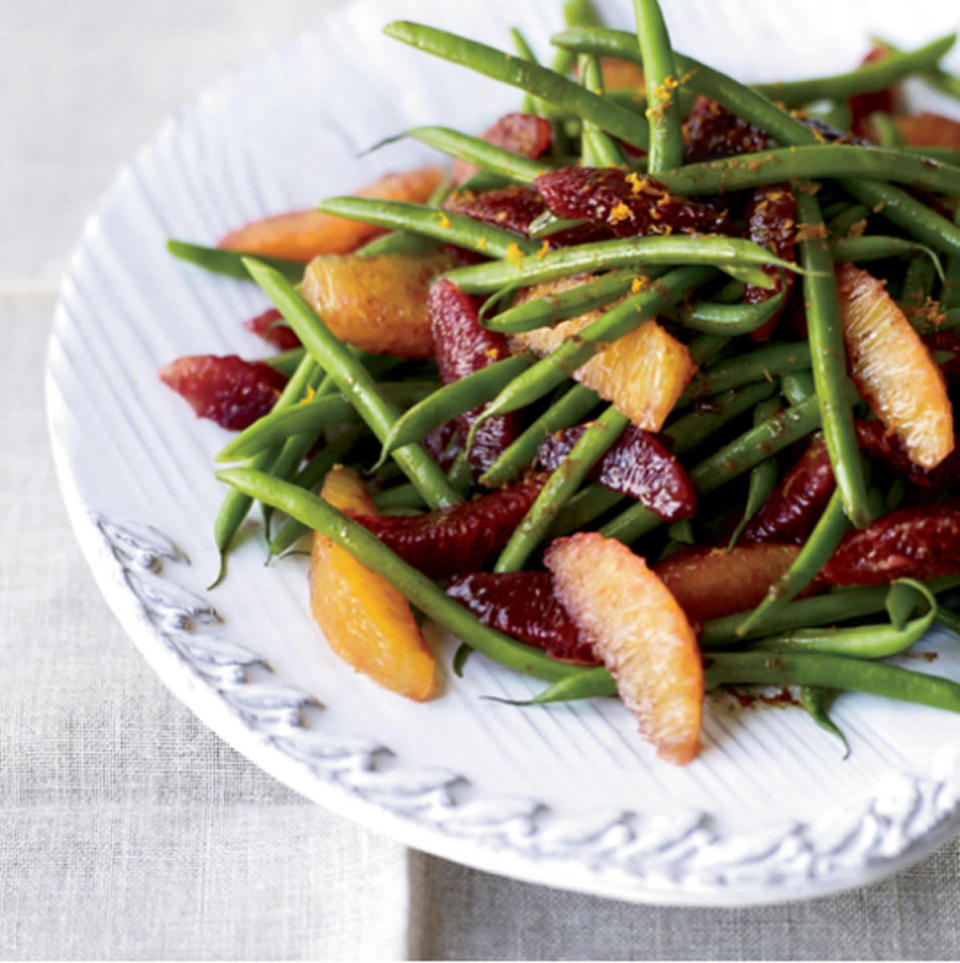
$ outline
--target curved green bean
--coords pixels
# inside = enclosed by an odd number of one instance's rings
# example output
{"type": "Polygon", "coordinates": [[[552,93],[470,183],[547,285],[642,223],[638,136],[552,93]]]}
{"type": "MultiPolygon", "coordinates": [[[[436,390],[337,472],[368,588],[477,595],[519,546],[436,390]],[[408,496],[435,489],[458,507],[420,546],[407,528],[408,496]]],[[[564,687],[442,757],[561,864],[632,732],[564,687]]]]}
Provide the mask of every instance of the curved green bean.
{"type": "Polygon", "coordinates": [[[844,760],[849,756],[850,748],[846,736],[832,720],[829,714],[829,708],[837,694],[837,690],[813,686],[800,686],[798,694],[801,705],[816,724],[825,731],[839,739],[844,748],[844,760]]]}
{"type": "Polygon", "coordinates": [[[684,326],[703,333],[733,336],[746,334],[755,330],[767,322],[782,307],[786,292],[782,290],[773,297],[754,304],[733,304],[713,303],[704,301],[681,305],[671,314],[671,318],[684,326]]]}
{"type": "Polygon", "coordinates": [[[871,662],[837,655],[784,652],[737,652],[712,654],[705,659],[705,686],[707,690],[730,684],[809,685],[864,692],[897,700],[953,711],[960,711],[960,684],[947,679],[909,670],[884,662],[871,662]]]}
{"type": "Polygon", "coordinates": [[[796,405],[815,394],[815,388],[812,373],[808,371],[796,371],[785,374],[780,380],[781,392],[791,405],[796,405]]]}
{"type": "Polygon", "coordinates": [[[960,168],[894,149],[833,143],[781,148],[696,163],[657,175],[669,188],[672,193],[689,196],[721,193],[777,183],[785,180],[856,177],[902,182],[911,186],[953,195],[960,194],[960,168]]]}
{"type": "Polygon", "coordinates": [[[506,333],[519,333],[532,330],[606,306],[627,292],[638,276],[636,271],[631,269],[618,269],[564,291],[549,294],[515,305],[481,322],[486,329],[506,333]]]}
{"type": "Polygon", "coordinates": [[[396,21],[385,26],[384,31],[387,35],[424,51],[467,67],[494,79],[520,89],[554,106],[570,112],[640,149],[646,149],[648,138],[647,124],[634,113],[578,85],[561,74],[481,43],[435,28],[407,21],[396,21]]]}
{"type": "MultiPolygon", "coordinates": [[[[920,72],[921,78],[927,83],[946,94],[960,100],[960,78],[943,70],[936,65],[926,70],[920,72]]],[[[903,53],[896,46],[881,38],[871,37],[871,41],[875,46],[879,46],[889,52],[896,54],[903,53]]]]}
{"type": "MultiPolygon", "coordinates": [[[[800,271],[797,265],[775,257],[766,249],[748,240],[719,236],[698,236],[674,234],[599,241],[554,250],[511,260],[496,261],[454,269],[446,273],[446,277],[467,293],[488,293],[510,285],[530,285],[581,273],[588,273],[611,268],[643,268],[646,274],[651,266],[670,265],[711,265],[726,271],[771,264],[792,271],[800,271]]],[[[766,275],[765,286],[770,287],[774,282],[766,275]]],[[[751,277],[748,284],[758,279],[751,277]]]]}
{"type": "Polygon", "coordinates": [[[348,196],[328,198],[317,205],[317,209],[337,216],[360,221],[393,230],[425,235],[444,243],[454,244],[491,257],[504,258],[526,254],[535,254],[541,245],[509,231],[489,225],[459,213],[441,210],[415,203],[348,196]]]}
{"type": "MultiPolygon", "coordinates": [[[[275,271],[251,258],[244,261],[257,282],[297,333],[304,346],[318,361],[381,442],[398,416],[397,407],[380,394],[376,383],[365,368],[341,341],[334,336],[305,300],[275,271]]],[[[445,507],[458,503],[461,499],[426,450],[417,443],[394,451],[394,459],[408,477],[418,487],[430,507],[445,507]]]]}
{"type": "Polygon", "coordinates": [[[714,394],[728,389],[757,381],[770,380],[775,376],[792,372],[809,370],[811,364],[810,347],[805,341],[762,346],[749,352],[718,363],[702,372],[693,379],[677,404],[684,404],[708,394],[714,394]]]}
{"type": "Polygon", "coordinates": [[[943,279],[944,273],[939,256],[929,247],[903,238],[879,235],[865,235],[857,237],[832,238],[829,242],[829,251],[835,263],[844,263],[877,260],[899,256],[914,256],[919,253],[925,255],[931,264],[934,271],[943,279]]]}
{"type": "Polygon", "coordinates": [[[437,427],[486,403],[532,364],[527,358],[515,356],[506,358],[475,371],[456,381],[434,390],[400,415],[384,437],[380,456],[376,467],[383,463],[395,450],[423,438],[437,427]]]}
{"type": "Polygon", "coordinates": [[[232,468],[218,472],[217,477],[251,497],[272,505],[326,537],[347,551],[367,567],[396,587],[410,602],[440,625],[483,654],[514,670],[553,682],[571,675],[571,667],[548,657],[538,650],[517,642],[500,632],[482,625],[473,613],[449,597],[428,578],[401,559],[365,528],[310,492],[261,472],[245,468],[232,468]]]}
{"type": "Polygon", "coordinates": [[[755,89],[777,102],[793,107],[821,99],[845,98],[855,94],[872,92],[894,85],[907,76],[935,68],[938,62],[954,45],[957,34],[950,34],[909,52],[891,52],[886,56],[845,73],[813,79],[755,85],[755,89]]]}
{"type": "MultiPolygon", "coordinates": [[[[847,398],[847,363],[838,292],[831,254],[823,238],[809,237],[801,241],[802,260],[809,273],[803,279],[812,370],[828,454],[846,515],[857,528],[864,528],[871,520],[867,505],[864,469],[855,431],[852,406],[847,398]]],[[[819,205],[813,195],[800,191],[797,196],[798,219],[813,226],[822,222],[819,205]]]]}

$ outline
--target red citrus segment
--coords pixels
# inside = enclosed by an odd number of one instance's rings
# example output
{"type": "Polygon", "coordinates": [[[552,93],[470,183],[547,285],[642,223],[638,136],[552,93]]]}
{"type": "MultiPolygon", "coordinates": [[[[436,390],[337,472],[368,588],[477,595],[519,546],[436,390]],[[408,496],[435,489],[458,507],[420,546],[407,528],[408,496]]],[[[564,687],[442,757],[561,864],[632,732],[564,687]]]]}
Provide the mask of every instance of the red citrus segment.
{"type": "Polygon", "coordinates": [[[283,319],[279,311],[275,308],[271,308],[244,323],[244,327],[260,337],[268,343],[282,351],[300,347],[300,341],[297,335],[283,319]]]}
{"type": "Polygon", "coordinates": [[[198,416],[210,419],[227,429],[242,430],[270,411],[287,381],[287,377],[263,362],[246,361],[236,356],[195,355],[181,357],[161,368],[158,375],[161,380],[189,402],[198,416]]]}
{"type": "Polygon", "coordinates": [[[678,766],[690,762],[699,752],[704,685],[702,664],[694,630],[673,595],[643,560],[618,541],[593,533],[580,533],[552,542],[543,559],[554,575],[555,591],[579,630],[615,678],[622,701],[638,719],[642,733],[657,749],[659,757],[678,766]]]}
{"type": "MultiPolygon", "coordinates": [[[[400,592],[384,579],[364,566],[345,550],[320,534],[314,533],[310,574],[310,598],[312,614],[333,651],[357,670],[387,689],[417,701],[429,700],[436,692],[435,664],[409,604],[400,592]]],[[[327,475],[321,494],[324,500],[347,514],[376,512],[357,475],[348,469],[336,468],[327,475]]]]}

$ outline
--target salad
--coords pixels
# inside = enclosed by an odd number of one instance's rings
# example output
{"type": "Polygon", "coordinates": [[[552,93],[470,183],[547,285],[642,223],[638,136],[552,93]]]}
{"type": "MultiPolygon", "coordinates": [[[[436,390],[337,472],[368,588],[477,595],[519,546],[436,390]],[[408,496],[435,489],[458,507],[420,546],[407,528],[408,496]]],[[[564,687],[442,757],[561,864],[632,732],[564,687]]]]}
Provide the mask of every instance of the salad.
{"type": "Polygon", "coordinates": [[[906,52],[879,40],[858,68],[835,76],[749,87],[673,49],[657,0],[635,0],[636,31],[608,29],[587,0],[570,0],[551,66],[538,63],[527,38],[513,29],[511,53],[419,23],[391,22],[388,36],[517,88],[523,101],[479,136],[435,125],[405,131],[454,163],[386,175],[354,194],[241,226],[212,247],[172,239],[170,252],[205,268],[259,284],[275,307],[245,323],[279,352],[260,361],[196,354],[172,361],[159,375],[201,414],[236,432],[216,457],[227,492],[213,527],[224,578],[233,537],[256,500],[262,503],[271,556],[310,551],[310,601],[316,622],[333,651],[379,684],[412,700],[436,696],[438,655],[424,641],[423,616],[463,640],[451,659],[458,675],[473,651],[547,683],[533,704],[618,695],[664,761],[685,765],[698,755],[705,690],[773,685],[841,739],[829,711],[835,695],[848,689],[960,712],[960,682],[886,661],[910,648],[935,622],[959,629],[948,595],[960,586],[960,463],[954,425],[955,386],[960,374],[960,122],[900,111],[898,83],[915,75],[960,99],[960,81],[938,67],[954,35],[906,52]]]}

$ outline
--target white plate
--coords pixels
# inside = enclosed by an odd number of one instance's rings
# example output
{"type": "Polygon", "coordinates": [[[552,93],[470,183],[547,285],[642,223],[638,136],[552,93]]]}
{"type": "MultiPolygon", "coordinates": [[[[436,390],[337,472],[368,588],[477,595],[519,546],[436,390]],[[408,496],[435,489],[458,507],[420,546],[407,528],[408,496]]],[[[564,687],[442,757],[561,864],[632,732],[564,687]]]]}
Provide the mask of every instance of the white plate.
{"type": "MultiPolygon", "coordinates": [[[[733,713],[713,707],[705,723],[703,755],[683,770],[658,763],[619,704],[611,700],[526,710],[483,700],[482,695],[529,697],[540,685],[474,656],[462,681],[448,675],[443,696],[424,706],[410,703],[357,676],[327,650],[309,619],[303,560],[263,566],[264,548],[254,534],[235,552],[223,587],[205,592],[217,564],[209,529],[223,490],[211,474],[211,457],[225,439],[218,427],[197,419],[154,375],[161,364],[186,353],[263,354],[262,344],[239,325],[265,304],[254,286],[213,277],[165,255],[167,236],[211,242],[233,225],[356,187],[383,172],[423,162],[426,152],[404,143],[356,161],[359,149],[415,123],[445,123],[476,130],[519,102],[515,92],[381,38],[378,25],[404,14],[500,44],[511,22],[542,39],[556,23],[556,2],[458,4],[377,2],[353,5],[300,42],[223,80],[162,129],[119,176],[86,229],[64,284],[50,348],[47,387],[50,429],[63,491],[75,530],[106,598],[144,655],[173,692],[234,747],[284,782],[338,813],[419,848],[487,870],[557,886],[645,902],[730,905],[810,896],[870,881],[908,864],[960,830],[960,716],[848,694],[837,701],[836,716],[852,743],[852,756],[841,762],[836,744],[796,709],[733,713]]],[[[676,45],[750,79],[830,69],[856,62],[868,29],[893,24],[900,42],[917,42],[952,24],[939,4],[907,25],[875,3],[869,14],[833,3],[805,3],[786,26],[766,0],[730,5],[702,1],[670,7],[676,45]]],[[[945,645],[934,668],[960,679],[957,647],[945,645]]],[[[613,23],[629,24],[629,5],[609,4],[613,23]]]]}

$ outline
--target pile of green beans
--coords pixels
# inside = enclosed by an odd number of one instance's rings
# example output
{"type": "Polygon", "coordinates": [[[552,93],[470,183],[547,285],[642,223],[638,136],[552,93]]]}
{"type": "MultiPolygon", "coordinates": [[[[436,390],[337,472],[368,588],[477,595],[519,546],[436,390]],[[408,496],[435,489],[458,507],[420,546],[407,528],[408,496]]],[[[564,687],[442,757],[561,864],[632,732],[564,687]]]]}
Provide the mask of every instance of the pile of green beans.
{"type": "Polygon", "coordinates": [[[286,517],[268,539],[271,557],[289,552],[306,532],[320,532],[400,590],[417,609],[463,640],[455,671],[472,650],[549,684],[533,704],[617,694],[608,668],[568,665],[489,627],[367,530],[314,494],[335,464],[360,468],[378,511],[395,514],[468,510],[464,500],[517,481],[538,468],[538,450],[552,434],[585,425],[490,565],[496,574],[535,568],[549,540],[571,532],[594,529],[655,561],[690,543],[735,554],[749,522],[765,507],[802,446],[822,431],[836,489],[791,565],[756,607],[698,625],[706,686],[793,685],[814,722],[843,739],[828,712],[838,690],[858,691],[960,712],[960,683],[882,661],[906,652],[935,623],[960,632],[960,619],[937,597],[960,586],[960,576],[839,589],[803,598],[845,537],[904,502],[910,479],[874,480],[857,441],[857,420],[869,415],[851,376],[835,265],[876,263],[918,333],[960,328],[960,151],[904,145],[895,118],[879,113],[869,121],[876,144],[826,141],[803,107],[842,125],[852,123],[847,98],[918,76],[960,100],[960,81],[938,66],[954,35],[906,52],[887,45],[884,58],[838,75],[750,87],[674,49],[658,0],[634,0],[635,32],[607,29],[588,0],[569,0],[550,67],[518,29],[511,30],[514,54],[428,25],[399,20],[384,27],[387,36],[516,89],[543,138],[549,123],[553,143],[536,158],[451,127],[421,124],[375,145],[380,149],[404,137],[478,169],[464,184],[445,181],[425,203],[345,195],[322,200],[317,209],[387,231],[354,252],[359,258],[400,254],[415,257],[446,244],[473,254],[443,276],[477,303],[478,337],[506,340],[512,354],[443,385],[436,365],[358,352],[336,336],[300,292],[304,263],[170,240],[169,253],[206,270],[259,285],[303,344],[264,360],[290,378],[271,411],[226,443],[214,460],[235,464],[216,473],[230,487],[213,526],[223,577],[229,549],[254,500],[286,517]],[[557,246],[557,233],[582,223],[544,209],[523,234],[443,207],[450,194],[507,188],[533,198],[538,177],[576,164],[621,174],[640,193],[640,171],[673,195],[729,206],[736,221],[748,191],[789,182],[797,202],[797,261],[786,259],[738,229],[728,236],[669,231],[557,246]],[[590,480],[592,471],[631,426],[616,387],[597,387],[581,369],[652,318],[686,346],[695,371],[659,431],[702,500],[697,517],[670,524],[641,503],[590,480]],[[770,149],[689,163],[683,123],[696,95],[704,95],[770,136],[770,149]],[[475,479],[472,447],[481,424],[516,412],[524,425],[475,479]],[[523,352],[521,335],[591,314],[576,332],[540,358],[523,352]],[[643,67],[643,91],[605,91],[603,60],[612,56],[643,67]],[[423,442],[469,412],[473,428],[436,460],[423,442]]]}

